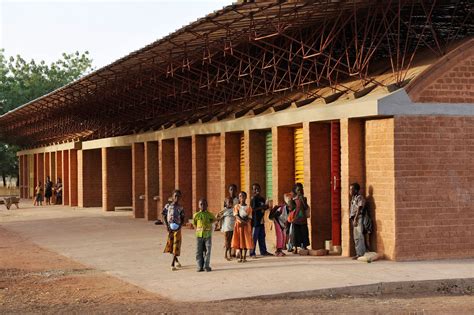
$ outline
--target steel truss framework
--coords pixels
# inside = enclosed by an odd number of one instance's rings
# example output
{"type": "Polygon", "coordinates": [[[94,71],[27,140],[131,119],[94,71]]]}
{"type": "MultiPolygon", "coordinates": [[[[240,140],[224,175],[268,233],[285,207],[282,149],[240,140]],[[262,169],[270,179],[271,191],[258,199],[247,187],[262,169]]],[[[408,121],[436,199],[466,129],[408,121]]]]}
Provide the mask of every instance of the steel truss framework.
{"type": "Polygon", "coordinates": [[[320,97],[319,90],[329,87],[336,93],[354,92],[344,82],[359,80],[363,89],[381,85],[374,77],[382,72],[391,71],[395,84],[402,86],[416,54],[420,49],[429,50],[437,56],[444,55],[451,42],[474,35],[473,10],[471,0],[436,1],[432,0],[354,0],[350,1],[278,1],[235,4],[212,14],[83,78],[0,117],[0,137],[9,142],[28,147],[74,140],[87,140],[115,136],[209,120],[214,117],[221,119],[232,113],[240,113],[252,109],[256,112],[293,101],[297,95],[311,101],[320,97]]]}

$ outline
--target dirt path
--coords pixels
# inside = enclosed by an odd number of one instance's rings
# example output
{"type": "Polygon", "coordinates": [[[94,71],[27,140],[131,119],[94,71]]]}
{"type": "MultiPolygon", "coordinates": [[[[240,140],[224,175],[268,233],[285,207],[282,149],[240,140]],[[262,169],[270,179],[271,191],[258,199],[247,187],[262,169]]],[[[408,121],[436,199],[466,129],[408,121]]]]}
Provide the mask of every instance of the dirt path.
{"type": "Polygon", "coordinates": [[[127,313],[199,313],[203,314],[216,313],[383,313],[427,313],[474,314],[474,296],[441,295],[437,296],[392,296],[357,298],[349,297],[333,299],[327,298],[306,298],[257,301],[253,300],[204,303],[177,303],[148,292],[96,270],[75,262],[63,256],[39,247],[18,235],[0,228],[0,314],[55,313],[99,313],[104,314],[127,313]]]}

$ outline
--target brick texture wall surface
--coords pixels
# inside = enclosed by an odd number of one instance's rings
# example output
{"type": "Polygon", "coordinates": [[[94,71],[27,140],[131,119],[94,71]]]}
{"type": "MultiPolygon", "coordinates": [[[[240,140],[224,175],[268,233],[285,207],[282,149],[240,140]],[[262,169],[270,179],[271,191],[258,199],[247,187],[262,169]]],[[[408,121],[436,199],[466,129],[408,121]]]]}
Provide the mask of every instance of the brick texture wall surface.
{"type": "MultiPolygon", "coordinates": [[[[221,182],[220,189],[221,209],[222,207],[224,198],[228,195],[226,187],[232,184],[236,184],[239,191],[243,190],[240,183],[240,155],[241,139],[242,133],[221,133],[221,157],[221,182]]],[[[248,196],[250,196],[249,192],[247,190],[248,196]]]]}
{"type": "Polygon", "coordinates": [[[474,118],[470,117],[395,117],[395,168],[396,214],[397,260],[428,259],[474,257],[474,118]]]}
{"type": "Polygon", "coordinates": [[[69,186],[69,205],[72,206],[78,206],[78,157],[77,150],[73,149],[69,151],[69,186]]]}
{"type": "Polygon", "coordinates": [[[102,162],[101,149],[95,149],[93,150],[78,150],[77,155],[78,185],[78,207],[102,207],[102,162]]]}
{"type": "Polygon", "coordinates": [[[197,204],[199,199],[207,196],[207,173],[206,169],[207,165],[207,153],[206,155],[207,144],[206,137],[193,135],[192,139],[192,199],[193,213],[198,210],[197,204]]]}
{"type": "Polygon", "coordinates": [[[158,216],[161,216],[162,209],[167,202],[172,193],[175,188],[175,156],[174,152],[175,148],[174,144],[174,140],[162,140],[159,145],[159,172],[161,175],[159,179],[160,200],[158,204],[158,216]]]}
{"type": "Polygon", "coordinates": [[[273,197],[274,203],[283,203],[283,194],[291,191],[294,184],[295,177],[294,146],[294,133],[293,128],[287,127],[272,127],[273,167],[273,179],[274,183],[273,192],[273,197]]]}
{"type": "Polygon", "coordinates": [[[155,196],[159,196],[159,184],[158,161],[158,142],[154,141],[150,142],[145,142],[145,150],[144,154],[145,164],[145,206],[144,210],[145,214],[145,218],[148,220],[156,220],[158,212],[157,201],[153,199],[155,196]]]}
{"type": "Polygon", "coordinates": [[[105,211],[113,211],[118,206],[132,206],[132,156],[130,147],[126,148],[102,148],[102,177],[103,181],[102,186],[103,190],[102,195],[102,206],[105,211]]]}
{"type": "Polygon", "coordinates": [[[471,39],[455,50],[445,56],[439,60],[407,86],[407,90],[410,97],[414,102],[429,103],[474,103],[474,91],[472,87],[474,86],[474,39],[471,39]]]}
{"type": "MultiPolygon", "coordinates": [[[[246,131],[244,135],[245,146],[245,165],[247,166],[245,169],[246,183],[246,187],[243,187],[243,190],[251,194],[251,187],[253,183],[258,183],[261,187],[262,194],[264,195],[266,190],[265,162],[266,152],[266,141],[265,137],[266,133],[265,131],[246,131]]],[[[272,196],[264,196],[271,200],[272,196]]]]}
{"type": "Polygon", "coordinates": [[[350,183],[357,182],[361,185],[362,193],[365,193],[365,149],[364,122],[360,120],[348,119],[340,119],[341,145],[341,219],[342,225],[341,230],[342,254],[347,256],[356,254],[355,253],[349,221],[349,205],[350,203],[349,190],[350,183]]]}
{"type": "Polygon", "coordinates": [[[310,227],[310,234],[311,248],[318,249],[324,248],[324,241],[332,239],[331,226],[332,226],[331,213],[330,160],[330,124],[305,123],[303,126],[304,152],[304,162],[305,194],[308,198],[308,202],[311,208],[310,227]]]}
{"type": "Polygon", "coordinates": [[[68,150],[64,150],[63,152],[62,150],[62,173],[63,193],[63,205],[69,205],[69,152],[68,150]]]}
{"type": "Polygon", "coordinates": [[[365,125],[365,145],[366,175],[366,187],[365,194],[369,206],[371,217],[375,222],[376,228],[376,232],[374,236],[371,240],[372,250],[383,253],[389,259],[395,259],[395,195],[394,191],[395,187],[394,172],[394,135],[393,133],[394,123],[393,119],[368,120],[365,125]]]}
{"type": "Polygon", "coordinates": [[[133,143],[132,146],[132,203],[133,213],[135,218],[145,218],[144,210],[145,206],[145,201],[139,197],[145,194],[145,170],[144,143],[133,143]]]}
{"type": "Polygon", "coordinates": [[[220,211],[222,207],[223,201],[221,197],[221,193],[223,189],[221,185],[221,139],[219,135],[214,135],[206,137],[206,165],[207,177],[206,175],[207,198],[209,206],[209,211],[216,213],[220,211]]]}
{"type": "Polygon", "coordinates": [[[182,199],[181,203],[185,210],[185,221],[192,218],[193,197],[192,199],[192,161],[191,163],[192,153],[191,146],[192,144],[191,137],[187,137],[183,138],[179,138],[175,139],[175,186],[181,190],[182,194],[182,199]]]}

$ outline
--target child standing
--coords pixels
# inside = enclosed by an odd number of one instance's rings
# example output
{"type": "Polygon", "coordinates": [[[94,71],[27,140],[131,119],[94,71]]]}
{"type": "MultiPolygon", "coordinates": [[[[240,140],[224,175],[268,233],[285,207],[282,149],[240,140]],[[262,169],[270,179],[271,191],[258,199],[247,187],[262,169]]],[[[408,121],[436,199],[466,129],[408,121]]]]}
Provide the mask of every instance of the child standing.
{"type": "Polygon", "coordinates": [[[211,271],[210,263],[212,242],[212,223],[216,220],[213,214],[207,211],[208,204],[206,199],[201,198],[199,202],[199,212],[195,213],[193,217],[193,223],[196,229],[197,246],[196,251],[196,260],[198,267],[197,272],[201,272],[205,270],[207,272],[211,271]]]}
{"type": "Polygon", "coordinates": [[[256,258],[256,247],[258,241],[260,253],[263,256],[274,256],[267,251],[265,239],[266,235],[265,233],[264,218],[264,213],[269,207],[268,203],[265,199],[261,194],[261,188],[258,183],[254,183],[252,186],[253,197],[251,199],[250,205],[253,211],[252,223],[253,233],[253,242],[254,248],[250,251],[250,255],[252,258],[256,258]]]}
{"type": "Polygon", "coordinates": [[[221,230],[224,234],[225,242],[225,259],[229,261],[231,260],[231,256],[232,246],[231,246],[234,228],[235,222],[235,218],[233,212],[234,202],[232,197],[228,197],[225,202],[225,207],[221,214],[222,219],[221,230]]]}
{"type": "Polygon", "coordinates": [[[43,190],[42,188],[42,184],[43,183],[39,182],[35,189],[35,197],[34,206],[41,206],[42,204],[43,198],[42,194],[43,190]]]}
{"type": "Polygon", "coordinates": [[[252,208],[246,204],[247,194],[242,191],[239,195],[239,204],[235,206],[233,211],[235,219],[234,231],[232,239],[232,249],[240,250],[241,254],[238,263],[246,262],[247,250],[252,250],[254,246],[252,238],[252,228],[251,224],[252,214],[252,208]]]}
{"type": "Polygon", "coordinates": [[[182,266],[178,260],[178,256],[180,256],[181,241],[182,239],[181,232],[181,228],[184,221],[185,214],[184,209],[179,203],[181,196],[180,190],[174,190],[172,197],[172,202],[168,203],[163,210],[162,215],[163,219],[168,231],[168,236],[166,245],[163,253],[169,253],[173,255],[173,259],[171,265],[171,270],[175,271],[182,266]]]}

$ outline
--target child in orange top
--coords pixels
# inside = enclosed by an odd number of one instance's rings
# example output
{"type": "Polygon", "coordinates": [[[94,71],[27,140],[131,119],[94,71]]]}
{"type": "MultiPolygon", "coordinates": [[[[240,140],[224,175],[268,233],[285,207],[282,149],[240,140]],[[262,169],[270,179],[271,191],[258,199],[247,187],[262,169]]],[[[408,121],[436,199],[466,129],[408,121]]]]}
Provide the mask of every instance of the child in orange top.
{"type": "Polygon", "coordinates": [[[239,204],[234,206],[234,215],[236,219],[234,227],[234,231],[232,239],[232,248],[239,249],[241,253],[240,258],[237,262],[246,262],[247,250],[254,248],[252,237],[252,228],[251,224],[252,212],[252,208],[246,204],[247,194],[242,191],[239,195],[239,204]]]}

